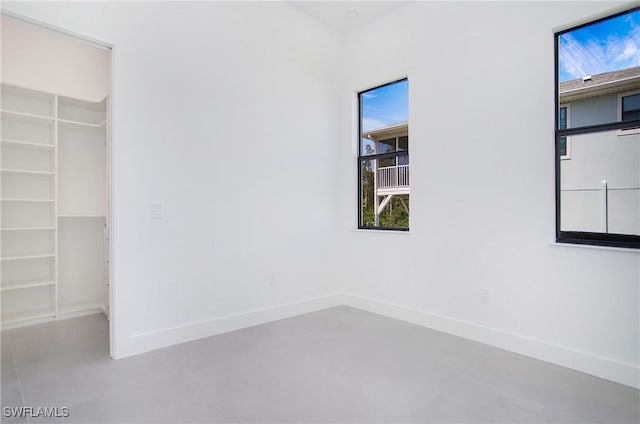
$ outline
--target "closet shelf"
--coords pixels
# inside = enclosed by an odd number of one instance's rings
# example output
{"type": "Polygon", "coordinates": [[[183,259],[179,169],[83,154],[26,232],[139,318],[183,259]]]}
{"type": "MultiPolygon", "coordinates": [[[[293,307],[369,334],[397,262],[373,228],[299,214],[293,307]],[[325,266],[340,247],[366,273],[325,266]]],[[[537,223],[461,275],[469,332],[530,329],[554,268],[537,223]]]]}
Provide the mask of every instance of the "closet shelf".
{"type": "Polygon", "coordinates": [[[2,317],[2,325],[3,327],[7,325],[25,321],[32,321],[42,319],[55,317],[55,311],[46,309],[48,310],[31,311],[27,313],[12,314],[8,314],[2,317]]]}
{"type": "Polygon", "coordinates": [[[32,259],[38,259],[51,258],[55,257],[55,254],[51,253],[47,253],[45,254],[21,255],[11,256],[1,256],[0,260],[5,261],[27,260],[32,259]]]}
{"type": "Polygon", "coordinates": [[[107,221],[107,148],[109,117],[108,98],[94,102],[2,84],[2,102],[0,113],[3,129],[0,139],[3,161],[0,165],[3,194],[0,198],[4,220],[0,227],[3,250],[0,254],[3,278],[0,284],[0,293],[3,297],[0,318],[1,328],[13,328],[57,319],[64,314],[65,318],[107,310],[108,240],[105,225],[107,221]]]}
{"type": "Polygon", "coordinates": [[[104,127],[105,126],[107,122],[106,120],[100,123],[92,123],[77,121],[62,119],[58,119],[59,123],[66,124],[78,126],[82,126],[96,128],[104,127]]]}
{"type": "Polygon", "coordinates": [[[55,281],[45,280],[32,280],[30,281],[24,281],[20,282],[8,283],[4,284],[0,289],[0,291],[7,291],[32,288],[38,287],[51,286],[55,285],[56,283],[55,281]]]}
{"type": "Polygon", "coordinates": [[[107,216],[104,214],[60,214],[56,216],[59,218],[104,218],[107,216]]]}
{"type": "Polygon", "coordinates": [[[55,117],[51,116],[48,116],[32,114],[16,111],[3,109],[0,111],[4,116],[4,114],[11,115],[28,119],[38,120],[42,120],[46,121],[51,122],[55,121],[55,117]]]}
{"type": "Polygon", "coordinates": [[[28,231],[47,230],[55,230],[55,227],[6,227],[1,229],[1,231],[28,231]]]}
{"type": "Polygon", "coordinates": [[[55,172],[49,171],[38,171],[19,169],[12,169],[5,168],[1,169],[1,173],[16,174],[30,175],[47,176],[51,176],[55,175],[55,172]]]}
{"type": "Polygon", "coordinates": [[[27,141],[10,139],[2,139],[1,141],[3,145],[10,145],[29,148],[40,149],[48,150],[55,149],[55,145],[49,144],[39,143],[27,141]]]}
{"type": "Polygon", "coordinates": [[[58,311],[59,315],[69,314],[81,312],[85,312],[93,310],[97,310],[104,311],[105,307],[103,302],[87,302],[87,303],[68,305],[66,306],[60,305],[58,311]]]}
{"type": "Polygon", "coordinates": [[[53,202],[56,200],[52,199],[39,199],[33,198],[35,199],[23,198],[2,198],[0,201],[5,202],[23,202],[28,203],[35,202],[33,203],[48,202],[53,202]]]}

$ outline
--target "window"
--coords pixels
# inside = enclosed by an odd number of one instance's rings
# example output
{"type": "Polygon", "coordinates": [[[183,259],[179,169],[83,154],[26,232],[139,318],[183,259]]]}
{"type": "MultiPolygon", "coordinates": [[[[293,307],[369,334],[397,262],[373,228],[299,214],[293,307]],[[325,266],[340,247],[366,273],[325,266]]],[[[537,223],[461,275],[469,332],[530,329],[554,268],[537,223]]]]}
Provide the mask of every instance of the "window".
{"type": "Polygon", "coordinates": [[[639,92],[620,94],[620,121],[631,121],[635,120],[640,119],[640,91],[639,92]]]}
{"type": "Polygon", "coordinates": [[[636,94],[622,97],[622,121],[627,121],[640,119],[640,93],[636,94]]]}
{"type": "Polygon", "coordinates": [[[358,93],[359,109],[358,199],[359,210],[358,215],[358,228],[406,231],[409,229],[409,199],[410,195],[409,172],[408,91],[408,79],[402,79],[358,93]]]}
{"type": "Polygon", "coordinates": [[[556,156],[556,238],[557,242],[640,248],[640,130],[640,67],[637,60],[637,52],[640,47],[637,29],[640,19],[640,8],[637,7],[608,17],[555,33],[556,111],[555,140],[556,156]]]}

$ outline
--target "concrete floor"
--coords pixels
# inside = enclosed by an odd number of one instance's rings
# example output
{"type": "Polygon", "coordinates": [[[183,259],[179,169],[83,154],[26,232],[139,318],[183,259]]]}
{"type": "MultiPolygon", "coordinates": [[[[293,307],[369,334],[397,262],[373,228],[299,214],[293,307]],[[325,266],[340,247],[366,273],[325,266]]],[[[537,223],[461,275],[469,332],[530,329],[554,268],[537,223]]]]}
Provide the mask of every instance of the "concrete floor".
{"type": "MultiPolygon", "coordinates": [[[[487,423],[537,422],[579,423],[583,422],[640,423],[640,396],[637,390],[578,372],[400,321],[346,307],[337,307],[114,361],[108,357],[108,324],[100,314],[2,332],[2,406],[69,407],[70,416],[55,422],[429,422],[487,423]]],[[[3,417],[2,422],[51,422],[51,419],[8,419],[3,417]]]]}

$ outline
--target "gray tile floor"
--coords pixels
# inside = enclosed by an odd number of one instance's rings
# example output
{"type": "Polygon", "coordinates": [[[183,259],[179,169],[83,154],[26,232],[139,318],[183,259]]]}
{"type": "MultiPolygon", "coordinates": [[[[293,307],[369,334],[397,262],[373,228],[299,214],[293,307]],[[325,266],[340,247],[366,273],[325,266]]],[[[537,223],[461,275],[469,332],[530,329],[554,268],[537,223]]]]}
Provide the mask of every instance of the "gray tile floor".
{"type": "MultiPolygon", "coordinates": [[[[2,332],[2,406],[68,406],[71,416],[58,422],[443,422],[474,423],[551,422],[574,423],[584,422],[639,423],[639,391],[621,385],[425,328],[347,307],[337,307],[176,346],[117,361],[109,359],[107,323],[101,314],[2,332]]],[[[27,422],[18,418],[2,422],[27,422]]],[[[31,418],[28,422],[51,422],[31,418]]]]}

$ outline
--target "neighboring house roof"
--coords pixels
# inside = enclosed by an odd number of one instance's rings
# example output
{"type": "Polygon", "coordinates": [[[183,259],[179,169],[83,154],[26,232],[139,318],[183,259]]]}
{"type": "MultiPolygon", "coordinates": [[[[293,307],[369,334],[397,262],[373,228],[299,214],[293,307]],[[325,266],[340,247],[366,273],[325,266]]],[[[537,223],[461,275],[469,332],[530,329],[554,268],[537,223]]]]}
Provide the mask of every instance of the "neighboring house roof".
{"type": "Polygon", "coordinates": [[[408,122],[406,121],[404,122],[398,123],[383,127],[368,131],[362,134],[362,137],[366,138],[375,139],[381,139],[387,136],[392,137],[392,136],[405,135],[408,133],[408,122]]]}
{"type": "Polygon", "coordinates": [[[637,89],[640,89],[640,67],[635,67],[622,70],[603,73],[567,81],[559,84],[559,94],[561,103],[584,99],[609,94],[614,94],[637,89]]]}

